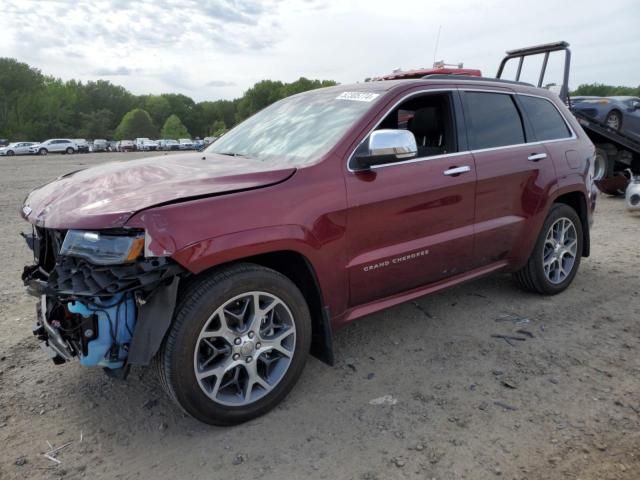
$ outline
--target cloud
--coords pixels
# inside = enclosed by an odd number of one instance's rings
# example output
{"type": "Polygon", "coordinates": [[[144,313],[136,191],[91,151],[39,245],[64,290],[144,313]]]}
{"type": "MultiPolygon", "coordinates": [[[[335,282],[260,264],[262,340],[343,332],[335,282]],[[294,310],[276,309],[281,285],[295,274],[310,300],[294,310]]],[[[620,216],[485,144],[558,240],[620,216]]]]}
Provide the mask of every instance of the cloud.
{"type": "Polygon", "coordinates": [[[429,67],[433,59],[436,35],[441,24],[442,28],[436,60],[465,63],[467,67],[481,69],[487,76],[495,73],[497,64],[506,49],[563,39],[571,41],[573,51],[571,85],[595,82],[637,85],[640,60],[640,37],[636,34],[640,8],[637,0],[619,0],[604,13],[598,0],[583,0],[578,10],[558,0],[540,0],[515,11],[507,0],[404,0],[401,7],[386,0],[100,0],[4,0],[2,8],[3,30],[0,43],[0,56],[14,57],[56,77],[86,81],[108,76],[135,94],[179,92],[198,100],[238,97],[259,79],[292,81],[300,77],[332,79],[346,84],[389,72],[395,68],[429,67]],[[594,39],[607,38],[611,31],[616,31],[616,47],[594,39]],[[521,28],[536,23],[537,29],[521,28]]]}
{"type": "Polygon", "coordinates": [[[227,81],[221,80],[212,80],[208,82],[204,85],[211,87],[226,87],[235,86],[236,82],[227,81]]]}
{"type": "Polygon", "coordinates": [[[133,69],[123,66],[113,68],[100,68],[93,70],[92,74],[99,76],[127,76],[132,75],[140,71],[139,69],[133,69]]]}

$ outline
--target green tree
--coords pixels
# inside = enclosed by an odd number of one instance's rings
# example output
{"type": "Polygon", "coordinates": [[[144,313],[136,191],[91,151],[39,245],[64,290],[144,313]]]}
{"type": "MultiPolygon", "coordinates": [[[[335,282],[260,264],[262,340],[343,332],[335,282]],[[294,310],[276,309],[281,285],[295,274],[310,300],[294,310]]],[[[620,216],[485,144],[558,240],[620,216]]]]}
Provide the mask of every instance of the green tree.
{"type": "Polygon", "coordinates": [[[222,120],[216,120],[211,126],[209,130],[211,135],[218,137],[226,133],[227,129],[225,122],[222,120]]]}
{"type": "Polygon", "coordinates": [[[136,108],[125,114],[115,131],[115,138],[119,140],[124,139],[132,139],[140,137],[153,138],[157,137],[157,131],[149,115],[144,109],[136,108]]]}
{"type": "Polygon", "coordinates": [[[90,139],[103,138],[112,138],[113,134],[113,128],[111,128],[113,120],[113,113],[107,109],[102,109],[89,113],[80,113],[81,127],[78,133],[78,137],[90,139]]]}
{"type": "Polygon", "coordinates": [[[7,138],[29,138],[34,132],[35,127],[34,123],[37,116],[39,102],[44,91],[44,77],[39,70],[30,67],[26,64],[10,58],[0,58],[0,137],[7,138]]]}
{"type": "Polygon", "coordinates": [[[148,112],[154,124],[159,127],[164,124],[166,120],[172,112],[170,103],[165,97],[158,95],[145,95],[140,97],[141,101],[140,103],[142,108],[148,112]]]}
{"type": "Polygon", "coordinates": [[[187,129],[176,114],[171,114],[167,119],[162,128],[161,133],[161,138],[169,139],[190,138],[190,135],[187,129]]]}
{"type": "Polygon", "coordinates": [[[582,84],[570,94],[574,96],[640,96],[640,87],[614,86],[597,83],[590,84],[582,84]]]}

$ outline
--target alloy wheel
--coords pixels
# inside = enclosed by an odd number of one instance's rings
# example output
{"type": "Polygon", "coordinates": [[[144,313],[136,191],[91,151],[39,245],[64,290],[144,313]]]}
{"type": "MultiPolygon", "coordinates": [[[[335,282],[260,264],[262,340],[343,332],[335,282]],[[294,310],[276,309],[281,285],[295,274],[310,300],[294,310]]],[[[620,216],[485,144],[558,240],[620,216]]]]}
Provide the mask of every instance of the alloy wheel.
{"type": "Polygon", "coordinates": [[[547,233],[543,250],[543,266],[544,272],[548,280],[554,284],[560,284],[569,276],[573,269],[576,261],[578,243],[576,227],[572,221],[565,217],[561,217],[552,224],[547,233]]]}
{"type": "Polygon", "coordinates": [[[209,317],[199,335],[194,353],[194,368],[197,382],[206,395],[216,403],[229,406],[243,406],[255,402],[274,389],[282,379],[292,363],[296,341],[296,328],[292,313],[283,300],[272,294],[258,291],[251,291],[237,296],[227,301],[209,317]]]}

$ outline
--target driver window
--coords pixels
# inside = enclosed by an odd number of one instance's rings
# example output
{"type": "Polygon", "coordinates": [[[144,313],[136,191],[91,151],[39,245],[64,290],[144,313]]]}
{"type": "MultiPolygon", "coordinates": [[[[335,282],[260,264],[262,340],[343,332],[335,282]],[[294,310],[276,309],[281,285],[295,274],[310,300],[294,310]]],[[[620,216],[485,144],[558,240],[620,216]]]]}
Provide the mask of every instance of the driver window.
{"type": "Polygon", "coordinates": [[[456,152],[457,150],[452,111],[451,93],[439,93],[417,96],[405,101],[389,113],[376,129],[398,129],[409,130],[414,134],[418,148],[418,157],[426,157],[456,152]]]}

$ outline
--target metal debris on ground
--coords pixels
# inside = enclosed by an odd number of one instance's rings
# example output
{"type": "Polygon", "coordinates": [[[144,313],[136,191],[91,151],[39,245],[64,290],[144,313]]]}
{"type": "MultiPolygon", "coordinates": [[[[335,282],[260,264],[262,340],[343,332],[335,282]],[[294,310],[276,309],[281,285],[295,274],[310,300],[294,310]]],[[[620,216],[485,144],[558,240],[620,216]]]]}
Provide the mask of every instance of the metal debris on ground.
{"type": "Polygon", "coordinates": [[[524,341],[527,339],[526,338],[509,335],[496,334],[492,334],[491,337],[505,340],[510,346],[515,346],[515,344],[511,342],[513,341],[524,341]]]}
{"type": "Polygon", "coordinates": [[[516,330],[516,333],[523,335],[524,335],[530,338],[534,338],[534,337],[533,333],[525,329],[520,329],[516,330]]]}
{"type": "Polygon", "coordinates": [[[512,411],[516,411],[517,409],[516,407],[509,405],[499,401],[494,401],[494,405],[495,405],[503,409],[503,410],[512,411]]]}
{"type": "Polygon", "coordinates": [[[49,450],[43,454],[44,457],[51,461],[52,461],[57,464],[61,464],[60,460],[56,458],[58,452],[65,448],[73,443],[74,442],[69,442],[61,446],[57,447],[54,448],[50,442],[46,441],[47,445],[49,446],[49,450]]]}
{"type": "Polygon", "coordinates": [[[497,322],[511,322],[518,325],[523,324],[527,324],[531,322],[529,318],[514,314],[502,314],[494,320],[497,322]]]}
{"type": "Polygon", "coordinates": [[[397,403],[397,399],[395,398],[391,395],[384,395],[384,396],[373,399],[369,401],[370,406],[371,405],[394,405],[397,403]]]}

